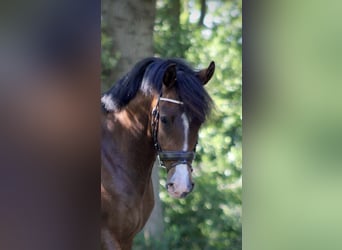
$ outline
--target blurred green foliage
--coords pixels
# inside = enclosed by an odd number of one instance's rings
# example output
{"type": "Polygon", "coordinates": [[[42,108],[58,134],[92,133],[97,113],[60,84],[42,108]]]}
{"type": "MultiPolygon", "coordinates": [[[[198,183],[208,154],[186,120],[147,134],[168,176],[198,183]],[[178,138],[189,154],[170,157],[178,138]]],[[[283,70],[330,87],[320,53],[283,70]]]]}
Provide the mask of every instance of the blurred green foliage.
{"type": "Polygon", "coordinates": [[[253,101],[253,112],[248,111],[250,104],[249,95],[247,106],[248,123],[244,127],[244,160],[249,162],[244,165],[244,235],[248,235],[244,240],[244,249],[251,250],[342,250],[341,234],[342,230],[342,167],[342,107],[341,103],[342,83],[341,71],[342,59],[342,32],[341,19],[342,1],[269,1],[262,6],[258,2],[259,12],[253,20],[253,26],[246,26],[248,30],[253,30],[253,35],[249,35],[250,44],[246,47],[253,46],[253,56],[248,55],[250,59],[257,59],[258,63],[253,66],[253,73],[247,77],[253,80],[252,87],[259,92],[253,94],[259,98],[253,101]]]}

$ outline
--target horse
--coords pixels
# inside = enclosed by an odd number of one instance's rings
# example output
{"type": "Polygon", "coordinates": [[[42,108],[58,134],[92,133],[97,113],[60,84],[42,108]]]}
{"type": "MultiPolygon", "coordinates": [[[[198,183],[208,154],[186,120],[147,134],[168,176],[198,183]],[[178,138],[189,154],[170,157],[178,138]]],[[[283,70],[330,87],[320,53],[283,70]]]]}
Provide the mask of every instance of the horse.
{"type": "Polygon", "coordinates": [[[165,59],[151,57],[140,61],[122,78],[101,96],[102,111],[101,122],[101,249],[118,249],[122,250],[131,249],[134,237],[142,229],[149,217],[154,205],[154,199],[151,175],[154,161],[159,157],[160,164],[166,168],[167,174],[166,188],[171,197],[182,198],[191,192],[194,186],[191,174],[193,170],[191,165],[194,158],[200,126],[204,123],[211,109],[212,101],[204,86],[213,76],[216,64],[212,61],[207,68],[200,70],[195,70],[183,60],[175,58],[165,59]]]}

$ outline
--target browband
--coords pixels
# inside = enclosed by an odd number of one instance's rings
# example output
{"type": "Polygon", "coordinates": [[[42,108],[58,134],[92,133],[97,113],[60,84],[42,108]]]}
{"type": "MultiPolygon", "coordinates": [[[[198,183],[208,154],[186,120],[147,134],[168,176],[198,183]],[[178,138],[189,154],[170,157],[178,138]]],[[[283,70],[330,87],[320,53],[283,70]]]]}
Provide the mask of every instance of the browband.
{"type": "Polygon", "coordinates": [[[164,101],[173,103],[183,105],[184,103],[180,101],[167,98],[160,97],[159,99],[160,101],[164,101]]]}

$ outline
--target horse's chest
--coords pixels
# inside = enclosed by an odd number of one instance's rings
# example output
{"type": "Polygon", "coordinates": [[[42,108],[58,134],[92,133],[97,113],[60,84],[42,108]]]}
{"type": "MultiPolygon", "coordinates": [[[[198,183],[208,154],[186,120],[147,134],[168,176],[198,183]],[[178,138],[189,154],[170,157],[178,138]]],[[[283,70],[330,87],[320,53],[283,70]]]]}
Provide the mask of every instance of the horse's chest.
{"type": "Polygon", "coordinates": [[[106,219],[106,224],[111,228],[115,235],[119,238],[132,238],[143,228],[151,213],[154,205],[153,192],[152,185],[145,191],[143,196],[135,197],[131,195],[133,194],[128,195],[122,194],[118,197],[111,197],[103,206],[104,212],[107,214],[106,219]]]}
{"type": "Polygon", "coordinates": [[[132,221],[132,225],[135,225],[136,231],[136,233],[140,231],[143,228],[147,221],[151,213],[153,208],[153,204],[144,202],[138,204],[136,208],[132,209],[133,213],[135,213],[135,216],[133,217],[135,220],[136,221],[132,221]]]}

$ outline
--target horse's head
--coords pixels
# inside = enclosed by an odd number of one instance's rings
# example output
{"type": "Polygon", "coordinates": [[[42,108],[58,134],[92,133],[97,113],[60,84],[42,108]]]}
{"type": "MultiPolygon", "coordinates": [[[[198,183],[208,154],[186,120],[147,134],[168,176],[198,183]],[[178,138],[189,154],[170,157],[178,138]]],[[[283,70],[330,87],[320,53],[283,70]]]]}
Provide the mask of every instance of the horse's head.
{"type": "Polygon", "coordinates": [[[199,117],[196,112],[203,112],[196,110],[198,106],[202,106],[202,102],[206,102],[205,98],[196,95],[203,92],[193,88],[202,88],[210,79],[214,73],[215,65],[212,61],[208,68],[199,71],[191,77],[185,76],[191,72],[179,71],[178,73],[176,64],[171,63],[167,68],[164,75],[161,95],[156,97],[154,106],[152,128],[154,140],[161,162],[166,168],[168,173],[167,178],[166,187],[170,195],[176,198],[184,197],[191,192],[194,186],[192,179],[192,161],[194,157],[198,136],[198,132],[204,120],[203,117],[199,117]],[[189,81],[197,82],[189,85],[189,81]],[[187,83],[183,82],[188,79],[187,83]],[[191,98],[195,99],[191,102],[191,98]]]}

